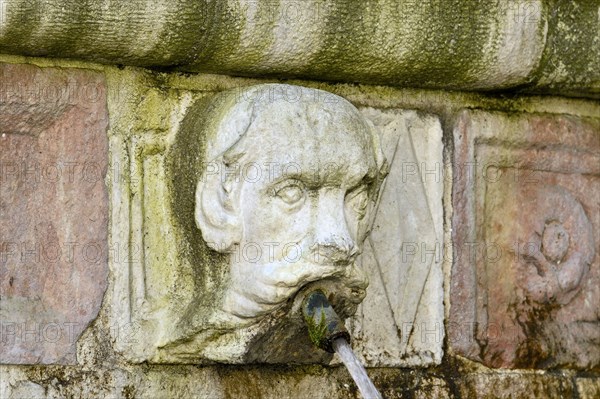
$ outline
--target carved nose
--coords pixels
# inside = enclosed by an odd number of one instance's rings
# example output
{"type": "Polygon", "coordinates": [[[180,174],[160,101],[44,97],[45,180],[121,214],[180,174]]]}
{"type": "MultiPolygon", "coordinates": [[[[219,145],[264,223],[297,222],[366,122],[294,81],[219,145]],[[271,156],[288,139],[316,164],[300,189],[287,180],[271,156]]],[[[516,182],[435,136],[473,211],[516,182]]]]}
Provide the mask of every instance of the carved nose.
{"type": "Polygon", "coordinates": [[[348,241],[338,236],[332,236],[330,240],[325,242],[321,241],[316,243],[313,252],[317,263],[349,264],[355,259],[358,254],[358,251],[356,246],[352,240],[348,241]]]}
{"type": "Polygon", "coordinates": [[[343,199],[330,198],[321,200],[317,214],[315,240],[313,251],[316,263],[325,263],[350,264],[359,253],[358,248],[349,231],[344,212],[343,199]]]}

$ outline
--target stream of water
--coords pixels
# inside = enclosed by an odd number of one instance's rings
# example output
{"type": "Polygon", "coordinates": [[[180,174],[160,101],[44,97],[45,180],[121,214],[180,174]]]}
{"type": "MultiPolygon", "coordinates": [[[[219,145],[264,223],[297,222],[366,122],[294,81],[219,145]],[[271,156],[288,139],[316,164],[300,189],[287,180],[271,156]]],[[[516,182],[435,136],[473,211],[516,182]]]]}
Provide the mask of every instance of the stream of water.
{"type": "Polygon", "coordinates": [[[338,338],[333,341],[333,348],[339,356],[354,380],[360,392],[365,399],[383,399],[381,395],[376,388],[368,376],[364,367],[357,358],[348,342],[343,338],[338,338]]]}

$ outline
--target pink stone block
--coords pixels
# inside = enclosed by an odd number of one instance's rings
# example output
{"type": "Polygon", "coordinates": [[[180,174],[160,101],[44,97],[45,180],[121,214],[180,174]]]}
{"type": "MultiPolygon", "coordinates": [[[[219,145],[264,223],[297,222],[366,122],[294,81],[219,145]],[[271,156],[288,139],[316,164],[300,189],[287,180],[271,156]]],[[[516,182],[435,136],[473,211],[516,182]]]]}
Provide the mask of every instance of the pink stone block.
{"type": "Polygon", "coordinates": [[[11,364],[68,364],[76,362],[76,344],[83,331],[98,314],[107,284],[108,262],[107,237],[108,204],[107,191],[104,180],[107,170],[108,151],[107,132],[108,119],[103,75],[95,72],[72,69],[39,68],[31,65],[0,64],[0,362],[11,364]]]}
{"type": "Polygon", "coordinates": [[[451,307],[447,341],[454,352],[492,367],[513,368],[541,368],[564,367],[587,369],[600,366],[600,207],[600,120],[562,115],[529,114],[511,115],[464,110],[454,128],[455,148],[454,166],[456,178],[453,190],[453,221],[454,263],[451,280],[451,307]]]}

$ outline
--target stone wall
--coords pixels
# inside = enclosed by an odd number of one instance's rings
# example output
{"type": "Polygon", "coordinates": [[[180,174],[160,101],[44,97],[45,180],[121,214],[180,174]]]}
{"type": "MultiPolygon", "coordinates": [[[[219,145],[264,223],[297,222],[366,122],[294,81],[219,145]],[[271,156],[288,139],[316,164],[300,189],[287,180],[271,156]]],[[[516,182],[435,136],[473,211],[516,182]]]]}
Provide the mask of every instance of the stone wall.
{"type": "MultiPolygon", "coordinates": [[[[160,243],[135,224],[160,215],[160,193],[148,189],[161,174],[156,158],[177,129],[182,115],[193,99],[227,90],[277,80],[151,71],[135,67],[115,67],[92,63],[5,55],[0,58],[1,237],[0,284],[1,345],[0,396],[4,398],[57,397],[274,397],[354,398],[359,396],[346,370],[336,365],[184,365],[147,363],[143,354],[146,327],[143,318],[128,323],[122,311],[144,312],[144,303],[133,303],[125,294],[139,291],[139,256],[149,257],[160,243]],[[149,199],[138,209],[140,189],[149,199]],[[128,350],[143,343],[141,351],[128,350]],[[135,277],[120,278],[125,271],[135,277]]],[[[368,372],[385,397],[598,397],[600,393],[600,257],[599,220],[600,106],[595,100],[533,95],[508,96],[297,80],[285,82],[321,89],[343,96],[359,108],[406,112],[440,121],[441,138],[424,129],[423,146],[416,146],[420,161],[404,165],[401,177],[439,188],[440,248],[437,254],[443,286],[443,325],[432,327],[437,319],[432,312],[423,321],[425,328],[412,334],[415,348],[441,348],[432,361],[399,363],[394,367],[371,367],[368,372]]],[[[374,352],[386,350],[384,345],[364,350],[374,352]]]]}

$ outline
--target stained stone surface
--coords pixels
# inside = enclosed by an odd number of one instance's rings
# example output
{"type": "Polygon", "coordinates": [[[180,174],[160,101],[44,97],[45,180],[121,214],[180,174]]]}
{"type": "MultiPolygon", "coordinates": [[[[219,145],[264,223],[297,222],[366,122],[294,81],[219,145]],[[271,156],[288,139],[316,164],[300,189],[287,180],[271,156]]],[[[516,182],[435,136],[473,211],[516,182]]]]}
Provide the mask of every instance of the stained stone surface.
{"type": "Polygon", "coordinates": [[[0,52],[19,55],[84,59],[104,63],[181,69],[185,71],[259,77],[274,76],[293,78],[301,77],[325,81],[356,82],[452,90],[531,89],[571,95],[597,97],[600,89],[600,64],[597,59],[600,43],[598,39],[599,7],[596,1],[521,0],[474,2],[431,0],[366,0],[359,3],[329,0],[230,0],[226,1],[188,0],[158,3],[154,0],[138,0],[109,7],[99,0],[76,6],[65,0],[11,0],[0,3],[0,52]]]}
{"type": "Polygon", "coordinates": [[[283,85],[266,85],[233,90],[219,95],[202,95],[193,100],[183,94],[175,105],[163,97],[173,125],[164,131],[149,128],[151,120],[136,120],[132,125],[124,124],[113,131],[113,158],[122,165],[128,158],[130,167],[124,179],[112,179],[113,197],[119,200],[114,209],[113,240],[129,240],[129,262],[114,263],[115,277],[111,322],[125,329],[115,336],[117,348],[131,360],[164,363],[193,363],[211,361],[231,363],[330,363],[332,356],[312,346],[298,308],[300,289],[321,287],[332,293],[333,303],[343,317],[357,315],[347,321],[356,350],[369,366],[428,365],[442,361],[443,319],[441,262],[442,222],[441,199],[443,189],[441,127],[437,118],[410,111],[363,108],[357,111],[342,98],[323,91],[283,85]],[[332,179],[320,195],[309,194],[302,204],[336,193],[336,200],[325,202],[328,212],[318,217],[311,213],[295,216],[292,208],[276,218],[265,211],[282,200],[286,204],[319,187],[316,182],[300,186],[309,175],[332,179]],[[390,173],[377,203],[371,187],[363,199],[354,203],[361,179],[345,182],[342,171],[368,175],[367,181],[375,181],[374,165],[384,166],[371,149],[383,148],[390,173]],[[352,219],[366,210],[374,233],[364,244],[360,239],[368,227],[359,216],[357,225],[352,219]],[[278,181],[283,170],[297,170],[292,189],[278,181]],[[295,242],[301,250],[287,253],[289,264],[281,268],[276,259],[295,242]],[[312,258],[318,248],[319,269],[304,265],[305,257],[312,258]],[[311,130],[329,132],[317,143],[308,138],[311,130]],[[259,189],[257,198],[249,191],[266,183],[259,178],[278,187],[259,189]],[[364,143],[357,147],[352,143],[357,128],[364,143]],[[293,234],[306,228],[308,233],[298,242],[293,234]],[[229,149],[239,141],[245,151],[229,149]],[[370,282],[364,303],[356,307],[365,298],[364,281],[370,282]],[[239,220],[244,220],[244,236],[240,236],[239,220]],[[249,162],[248,157],[264,157],[249,162]],[[236,203],[239,194],[245,201],[236,203]]]}
{"type": "Polygon", "coordinates": [[[574,385],[569,377],[559,374],[537,374],[529,372],[502,372],[494,373],[487,371],[488,372],[465,373],[455,380],[459,397],[474,398],[488,398],[525,399],[534,397],[537,398],[571,398],[581,394],[574,385]]]}
{"type": "Polygon", "coordinates": [[[453,230],[455,263],[452,274],[450,319],[448,326],[449,342],[455,352],[493,367],[549,368],[558,366],[587,369],[600,365],[600,239],[597,234],[600,229],[600,120],[562,115],[525,114],[508,117],[501,114],[464,111],[455,124],[455,170],[458,174],[453,192],[454,217],[453,230]]]}
{"type": "Polygon", "coordinates": [[[585,378],[577,378],[575,382],[577,389],[579,397],[583,399],[590,399],[600,397],[600,377],[591,377],[585,378]]]}
{"type": "Polygon", "coordinates": [[[104,78],[98,73],[76,70],[42,69],[33,66],[1,64],[0,69],[0,172],[0,355],[2,363],[29,364],[75,363],[77,338],[98,313],[107,284],[108,259],[107,236],[108,201],[104,179],[107,169],[107,115],[104,78]]]}

